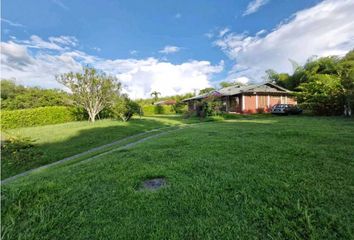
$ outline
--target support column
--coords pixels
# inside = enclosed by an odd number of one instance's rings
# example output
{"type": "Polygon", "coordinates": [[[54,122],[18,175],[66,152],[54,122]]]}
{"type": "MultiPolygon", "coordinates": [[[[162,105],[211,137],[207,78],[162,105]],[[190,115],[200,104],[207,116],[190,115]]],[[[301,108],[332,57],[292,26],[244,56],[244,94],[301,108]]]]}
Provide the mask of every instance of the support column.
{"type": "Polygon", "coordinates": [[[245,109],[245,97],[242,93],[242,113],[245,109]]]}
{"type": "Polygon", "coordinates": [[[229,112],[229,96],[226,96],[226,112],[229,112]]]}
{"type": "Polygon", "coordinates": [[[270,108],[270,95],[268,95],[267,98],[267,107],[270,108]]]}

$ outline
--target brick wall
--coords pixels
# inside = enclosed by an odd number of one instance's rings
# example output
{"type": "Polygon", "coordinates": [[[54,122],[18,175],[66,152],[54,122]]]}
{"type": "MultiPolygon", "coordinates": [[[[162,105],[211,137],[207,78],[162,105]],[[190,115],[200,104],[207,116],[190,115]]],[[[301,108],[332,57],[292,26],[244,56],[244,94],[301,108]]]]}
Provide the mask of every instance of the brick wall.
{"type": "Polygon", "coordinates": [[[268,108],[268,95],[260,95],[262,94],[258,95],[258,110],[256,107],[256,95],[245,95],[243,99],[245,100],[243,113],[255,113],[261,109],[265,112],[269,112],[274,105],[283,103],[284,104],[286,103],[291,104],[295,104],[297,103],[295,99],[295,98],[288,96],[275,96],[269,95],[269,104],[270,106],[268,108]]]}
{"type": "Polygon", "coordinates": [[[256,111],[256,95],[245,95],[243,99],[244,99],[245,103],[244,104],[244,108],[243,113],[255,113],[256,111]]]}

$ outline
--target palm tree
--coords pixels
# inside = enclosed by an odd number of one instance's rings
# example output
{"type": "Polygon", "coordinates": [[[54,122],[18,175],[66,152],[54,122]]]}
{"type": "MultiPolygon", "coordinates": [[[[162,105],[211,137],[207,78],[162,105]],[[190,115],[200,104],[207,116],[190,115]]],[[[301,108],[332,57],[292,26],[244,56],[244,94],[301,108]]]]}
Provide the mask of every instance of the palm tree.
{"type": "Polygon", "coordinates": [[[161,93],[156,91],[153,91],[151,94],[151,95],[154,99],[154,101],[157,101],[158,99],[158,95],[161,95],[161,93]]]}

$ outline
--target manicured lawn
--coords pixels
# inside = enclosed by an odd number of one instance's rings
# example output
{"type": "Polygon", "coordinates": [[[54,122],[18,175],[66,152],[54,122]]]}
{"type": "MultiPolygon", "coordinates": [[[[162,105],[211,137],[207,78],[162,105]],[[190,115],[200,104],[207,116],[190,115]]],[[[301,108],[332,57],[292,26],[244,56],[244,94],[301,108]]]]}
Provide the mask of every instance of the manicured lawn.
{"type": "Polygon", "coordinates": [[[14,181],[2,186],[2,234],[5,239],[354,239],[354,121],[340,118],[290,117],[250,117],[239,119],[195,125],[140,144],[128,150],[122,150],[103,156],[92,161],[48,169],[14,181]],[[140,189],[141,181],[155,177],[165,177],[168,183],[166,187],[152,192],[140,189]]]}
{"type": "Polygon", "coordinates": [[[13,135],[17,136],[28,137],[35,140],[35,150],[41,154],[35,159],[29,160],[25,159],[20,163],[14,163],[5,158],[2,159],[2,179],[9,177],[27,170],[71,156],[101,145],[135,134],[157,128],[172,126],[187,122],[178,116],[161,116],[157,117],[136,118],[128,122],[124,122],[112,120],[102,120],[98,121],[93,124],[86,121],[78,122],[73,122],[61,124],[8,130],[5,134],[13,135]]]}

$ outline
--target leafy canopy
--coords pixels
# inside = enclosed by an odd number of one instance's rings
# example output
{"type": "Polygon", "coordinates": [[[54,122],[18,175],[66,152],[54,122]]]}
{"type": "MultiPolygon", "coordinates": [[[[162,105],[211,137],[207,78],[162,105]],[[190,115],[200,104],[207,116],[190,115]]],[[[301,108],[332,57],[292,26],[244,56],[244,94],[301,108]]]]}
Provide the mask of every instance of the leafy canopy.
{"type": "Polygon", "coordinates": [[[90,121],[94,122],[96,117],[103,109],[112,105],[117,96],[119,96],[121,89],[121,85],[115,77],[107,75],[105,73],[89,67],[84,67],[82,73],[75,73],[71,72],[57,76],[57,81],[61,83],[65,86],[70,89],[75,103],[79,106],[84,108],[87,112],[89,116],[90,121]]]}

